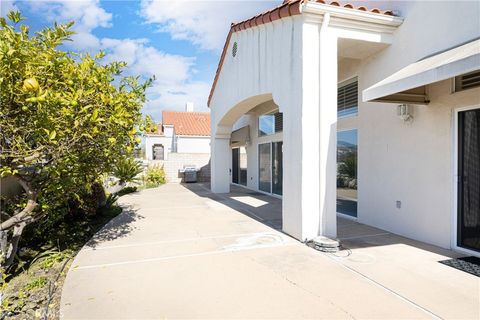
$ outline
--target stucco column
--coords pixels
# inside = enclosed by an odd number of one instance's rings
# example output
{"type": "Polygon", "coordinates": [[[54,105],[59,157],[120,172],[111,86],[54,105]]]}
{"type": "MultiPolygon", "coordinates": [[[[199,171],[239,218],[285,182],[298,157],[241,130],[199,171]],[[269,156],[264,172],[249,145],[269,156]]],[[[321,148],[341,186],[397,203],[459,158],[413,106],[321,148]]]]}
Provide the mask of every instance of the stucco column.
{"type": "Polygon", "coordinates": [[[301,63],[301,83],[291,89],[291,95],[295,95],[296,102],[283,108],[284,112],[284,169],[283,216],[283,230],[289,234],[300,240],[309,240],[319,235],[336,236],[336,133],[337,91],[337,74],[336,37],[324,34],[317,22],[304,21],[302,25],[302,42],[301,63]]]}
{"type": "Polygon", "coordinates": [[[319,192],[320,206],[320,219],[319,234],[331,237],[336,237],[337,232],[336,219],[336,181],[337,159],[337,100],[338,80],[337,41],[337,37],[328,27],[330,16],[326,13],[320,31],[319,65],[320,73],[319,99],[320,121],[319,127],[320,141],[320,188],[319,192]]]}
{"type": "Polygon", "coordinates": [[[230,137],[212,137],[211,142],[211,191],[214,193],[226,193],[230,192],[230,174],[231,158],[230,137]]]}

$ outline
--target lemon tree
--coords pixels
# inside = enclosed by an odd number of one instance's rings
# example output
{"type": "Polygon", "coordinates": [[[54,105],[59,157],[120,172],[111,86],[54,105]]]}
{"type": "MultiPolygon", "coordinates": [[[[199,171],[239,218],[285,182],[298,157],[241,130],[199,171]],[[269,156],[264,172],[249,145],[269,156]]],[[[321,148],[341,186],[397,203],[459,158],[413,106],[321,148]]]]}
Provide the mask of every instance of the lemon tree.
{"type": "Polygon", "coordinates": [[[112,171],[116,159],[130,156],[136,143],[137,131],[144,122],[140,110],[145,99],[145,91],[153,79],[141,82],[139,77],[124,77],[121,70],[126,67],[123,62],[102,63],[103,52],[94,56],[62,51],[61,46],[73,34],[70,30],[73,22],[63,25],[55,25],[32,35],[20,14],[12,11],[4,18],[0,18],[0,178],[10,177],[18,182],[25,192],[9,205],[3,198],[0,223],[0,267],[8,267],[13,261],[21,234],[26,225],[38,219],[48,219],[51,212],[71,198],[81,196],[79,191],[99,179],[100,175],[112,171]]]}

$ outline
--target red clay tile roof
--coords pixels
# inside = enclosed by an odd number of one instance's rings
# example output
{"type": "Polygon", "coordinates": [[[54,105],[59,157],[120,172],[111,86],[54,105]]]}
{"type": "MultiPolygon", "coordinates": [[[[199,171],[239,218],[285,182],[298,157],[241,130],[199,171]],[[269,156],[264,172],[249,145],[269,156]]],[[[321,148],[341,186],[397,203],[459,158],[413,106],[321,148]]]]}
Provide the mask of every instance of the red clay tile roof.
{"type": "Polygon", "coordinates": [[[164,132],[163,131],[163,125],[160,123],[156,124],[154,124],[150,131],[145,133],[146,136],[163,136],[164,132]]]}
{"type": "Polygon", "coordinates": [[[210,136],[210,113],[206,112],[183,112],[167,111],[163,111],[162,114],[163,121],[163,125],[173,125],[176,135],[199,136],[210,136]]]}
{"type": "Polygon", "coordinates": [[[349,3],[342,5],[339,2],[335,1],[328,2],[323,0],[284,0],[281,5],[251,18],[237,23],[232,23],[221,55],[212,87],[209,96],[207,104],[209,106],[211,101],[226,54],[227,49],[230,41],[231,35],[236,32],[271,22],[285,17],[297,15],[301,13],[301,4],[308,2],[315,2],[328,5],[341,7],[349,9],[364,11],[368,11],[372,13],[394,16],[393,11],[389,10],[383,11],[377,8],[369,9],[364,6],[355,7],[349,3]]]}

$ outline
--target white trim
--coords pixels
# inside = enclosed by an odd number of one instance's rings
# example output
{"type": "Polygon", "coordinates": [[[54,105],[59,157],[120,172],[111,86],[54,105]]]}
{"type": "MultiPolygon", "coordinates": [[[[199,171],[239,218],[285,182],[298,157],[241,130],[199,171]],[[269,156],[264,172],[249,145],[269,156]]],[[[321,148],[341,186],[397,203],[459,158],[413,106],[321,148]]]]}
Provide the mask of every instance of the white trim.
{"type": "Polygon", "coordinates": [[[480,109],[480,105],[475,105],[466,107],[457,108],[452,111],[454,112],[453,119],[453,156],[453,169],[452,167],[453,179],[452,194],[453,198],[451,212],[452,225],[451,234],[451,246],[452,250],[462,253],[475,256],[480,257],[480,252],[472,250],[458,246],[457,234],[458,220],[458,128],[458,116],[459,112],[470,110],[480,109]]]}
{"type": "Polygon", "coordinates": [[[378,32],[393,33],[399,25],[403,24],[403,19],[399,17],[365,11],[351,9],[349,8],[337,7],[320,3],[306,2],[302,7],[302,14],[309,13],[313,15],[307,15],[308,19],[315,20],[322,19],[317,15],[330,14],[331,16],[331,26],[352,27],[356,29],[374,31],[378,32]]]}

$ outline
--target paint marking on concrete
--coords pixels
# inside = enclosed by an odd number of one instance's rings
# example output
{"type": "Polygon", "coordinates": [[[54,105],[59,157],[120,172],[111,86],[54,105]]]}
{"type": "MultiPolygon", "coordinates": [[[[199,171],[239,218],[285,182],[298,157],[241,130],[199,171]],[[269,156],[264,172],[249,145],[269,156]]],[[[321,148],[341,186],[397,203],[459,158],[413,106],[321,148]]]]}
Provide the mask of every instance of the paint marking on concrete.
{"type": "Polygon", "coordinates": [[[154,262],[158,262],[172,260],[176,259],[185,258],[204,256],[244,251],[258,249],[279,247],[283,246],[296,245],[298,244],[293,242],[291,243],[287,243],[267,245],[262,245],[240,248],[231,249],[227,250],[217,250],[198,253],[190,254],[178,255],[162,257],[155,258],[134,260],[94,265],[80,266],[74,269],[74,271],[81,270],[111,267],[126,265],[143,263],[154,262]]]}
{"type": "Polygon", "coordinates": [[[111,249],[124,248],[133,247],[152,246],[166,244],[170,244],[188,242],[206,240],[219,239],[239,237],[243,237],[250,236],[255,237],[270,236],[276,236],[271,233],[267,233],[263,232],[264,233],[256,233],[234,234],[222,235],[214,236],[198,237],[181,239],[173,240],[167,240],[148,242],[120,245],[103,246],[99,247],[84,248],[82,251],[93,251],[111,249]]]}

